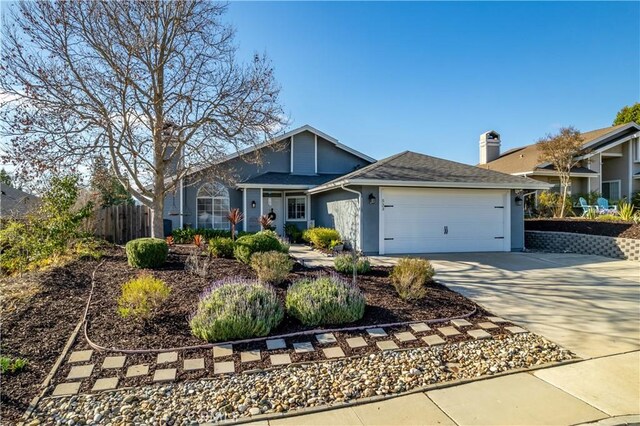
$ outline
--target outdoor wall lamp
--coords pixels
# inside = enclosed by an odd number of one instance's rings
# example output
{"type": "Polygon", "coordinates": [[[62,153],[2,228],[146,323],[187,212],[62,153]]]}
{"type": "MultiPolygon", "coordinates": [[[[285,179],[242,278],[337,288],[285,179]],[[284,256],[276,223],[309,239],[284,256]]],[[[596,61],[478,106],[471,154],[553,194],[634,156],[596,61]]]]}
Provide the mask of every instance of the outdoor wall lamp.
{"type": "Polygon", "coordinates": [[[523,198],[519,195],[516,195],[515,200],[515,204],[518,206],[522,206],[523,202],[523,198]]]}
{"type": "Polygon", "coordinates": [[[374,193],[370,193],[368,197],[369,203],[369,204],[373,204],[372,205],[376,203],[376,197],[372,194],[374,193]]]}
{"type": "Polygon", "coordinates": [[[252,208],[256,208],[256,202],[255,200],[251,202],[251,206],[252,208]]]}

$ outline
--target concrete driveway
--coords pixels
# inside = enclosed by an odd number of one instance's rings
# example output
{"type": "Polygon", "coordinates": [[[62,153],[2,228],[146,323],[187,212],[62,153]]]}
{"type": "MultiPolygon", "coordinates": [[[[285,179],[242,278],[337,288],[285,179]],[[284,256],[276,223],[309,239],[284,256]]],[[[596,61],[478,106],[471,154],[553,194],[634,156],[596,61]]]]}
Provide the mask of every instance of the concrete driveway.
{"type": "Polygon", "coordinates": [[[640,263],[578,254],[529,253],[465,253],[461,254],[432,254],[425,256],[432,260],[437,272],[437,279],[451,288],[471,298],[494,313],[523,325],[533,332],[540,334],[585,358],[616,354],[640,349],[640,263]]]}

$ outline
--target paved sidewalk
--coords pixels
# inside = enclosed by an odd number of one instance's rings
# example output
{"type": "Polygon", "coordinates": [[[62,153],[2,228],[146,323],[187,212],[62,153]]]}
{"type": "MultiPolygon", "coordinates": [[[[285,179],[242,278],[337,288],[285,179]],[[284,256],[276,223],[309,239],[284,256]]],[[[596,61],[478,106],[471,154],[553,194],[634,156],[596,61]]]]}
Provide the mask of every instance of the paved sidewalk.
{"type": "MultiPolygon", "coordinates": [[[[528,373],[519,373],[377,402],[311,414],[251,423],[255,425],[277,426],[282,425],[431,425],[435,424],[452,425],[518,425],[556,424],[561,425],[598,422],[604,419],[612,419],[601,424],[616,424],[615,416],[640,414],[640,352],[626,353],[528,373]]],[[[626,417],[627,422],[640,421],[640,416],[626,417]]]]}

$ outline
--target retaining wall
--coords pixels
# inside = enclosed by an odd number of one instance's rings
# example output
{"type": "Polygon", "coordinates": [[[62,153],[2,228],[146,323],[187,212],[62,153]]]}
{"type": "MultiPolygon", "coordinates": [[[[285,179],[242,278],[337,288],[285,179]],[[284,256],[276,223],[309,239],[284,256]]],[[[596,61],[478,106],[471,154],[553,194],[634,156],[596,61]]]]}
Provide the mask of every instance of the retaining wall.
{"type": "Polygon", "coordinates": [[[636,261],[640,261],[640,240],[636,239],[620,238],[582,234],[561,232],[541,231],[525,231],[525,247],[528,249],[540,250],[563,253],[566,252],[595,255],[636,261]]]}

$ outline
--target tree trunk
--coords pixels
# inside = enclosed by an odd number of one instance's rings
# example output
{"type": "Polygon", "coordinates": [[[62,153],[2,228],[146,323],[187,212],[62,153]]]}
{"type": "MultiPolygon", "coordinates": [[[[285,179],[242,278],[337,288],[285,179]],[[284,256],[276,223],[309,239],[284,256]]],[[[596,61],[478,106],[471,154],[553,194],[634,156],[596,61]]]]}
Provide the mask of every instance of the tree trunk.
{"type": "Polygon", "coordinates": [[[151,236],[155,238],[165,238],[164,231],[163,213],[164,209],[164,196],[154,196],[153,205],[151,212],[152,217],[151,236]]]}

